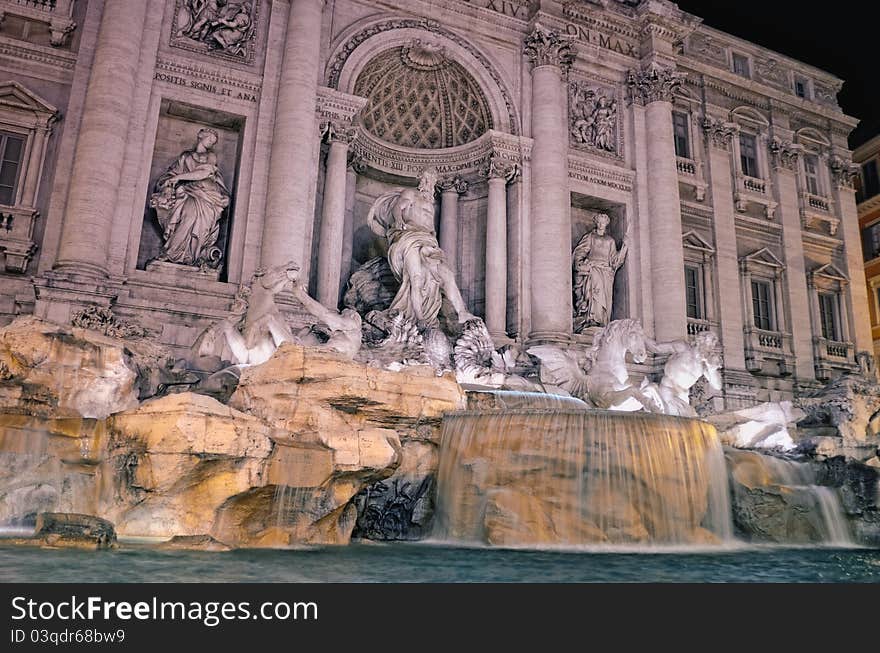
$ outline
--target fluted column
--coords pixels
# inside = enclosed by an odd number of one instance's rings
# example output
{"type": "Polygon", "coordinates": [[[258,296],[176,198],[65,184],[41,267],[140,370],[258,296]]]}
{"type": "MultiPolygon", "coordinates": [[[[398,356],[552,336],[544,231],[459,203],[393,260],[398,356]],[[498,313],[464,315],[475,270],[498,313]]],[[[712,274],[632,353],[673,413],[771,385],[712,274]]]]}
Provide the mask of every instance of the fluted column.
{"type": "Polygon", "coordinates": [[[437,185],[441,195],[441,206],[439,244],[446,258],[447,264],[457,276],[458,232],[458,208],[459,196],[467,192],[469,184],[461,178],[455,177],[441,180],[437,185]]]}
{"type": "MultiPolygon", "coordinates": [[[[730,148],[738,129],[735,124],[722,122],[712,118],[706,118],[703,124],[709,149],[708,163],[713,207],[718,286],[721,291],[721,299],[718,305],[721,343],[723,348],[725,370],[745,370],[743,308],[735,298],[739,297],[740,282],[734,207],[730,148]]],[[[751,299],[747,297],[746,308],[751,308],[751,299]]]]}
{"type": "Polygon", "coordinates": [[[71,173],[70,190],[55,269],[76,272],[102,277],[108,276],[108,252],[124,157],[139,57],[144,20],[149,3],[142,0],[115,0],[104,5],[89,83],[87,89],[71,173]]]}
{"type": "Polygon", "coordinates": [[[268,177],[266,206],[263,229],[261,263],[265,267],[279,265],[292,259],[305,266],[308,258],[305,249],[308,226],[313,218],[314,156],[318,141],[318,133],[315,127],[315,116],[320,55],[323,0],[291,0],[279,85],[268,177]]]}
{"type": "Polygon", "coordinates": [[[488,179],[488,199],[485,262],[485,322],[491,336],[506,337],[507,291],[507,184],[517,170],[514,164],[498,157],[493,157],[486,172],[488,179]]]}
{"type": "Polygon", "coordinates": [[[571,234],[568,174],[568,133],[565,114],[567,99],[565,77],[575,57],[575,51],[571,40],[555,32],[536,27],[525,39],[525,53],[532,63],[531,134],[533,140],[531,174],[530,230],[531,270],[531,342],[566,342],[572,333],[572,283],[570,267],[571,234]]]}
{"type": "Polygon", "coordinates": [[[843,235],[847,275],[850,281],[846,290],[851,296],[847,306],[841,305],[841,313],[848,308],[851,313],[849,323],[852,330],[852,337],[845,331],[847,338],[854,337],[856,351],[874,352],[867,289],[864,280],[864,267],[856,201],[853,186],[854,179],[858,176],[858,167],[845,158],[835,154],[830,161],[834,189],[833,198],[841,219],[840,229],[843,235]]]}
{"type": "Polygon", "coordinates": [[[347,194],[346,190],[349,146],[353,136],[352,130],[344,125],[336,126],[329,122],[324,131],[329,142],[324,187],[322,215],[319,234],[318,249],[317,300],[327,307],[335,310],[338,306],[341,278],[343,240],[347,194]]]}
{"type": "Polygon", "coordinates": [[[677,167],[674,146],[671,103],[675,90],[681,83],[681,75],[669,68],[651,67],[645,70],[630,72],[627,83],[632,104],[644,107],[645,133],[641,136],[646,140],[648,203],[652,254],[651,261],[651,281],[654,316],[654,335],[659,340],[675,340],[686,336],[686,314],[681,217],[677,167]]]}

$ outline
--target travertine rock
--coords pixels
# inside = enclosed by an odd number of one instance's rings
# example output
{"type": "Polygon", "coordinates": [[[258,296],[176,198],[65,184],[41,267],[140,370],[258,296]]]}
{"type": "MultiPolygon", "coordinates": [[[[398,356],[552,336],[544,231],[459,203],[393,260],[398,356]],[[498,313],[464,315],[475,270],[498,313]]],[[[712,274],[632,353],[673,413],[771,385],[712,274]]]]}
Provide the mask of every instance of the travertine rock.
{"type": "Polygon", "coordinates": [[[21,318],[0,330],[0,362],[8,372],[0,383],[0,411],[56,417],[102,417],[137,405],[138,399],[136,366],[131,355],[118,341],[89,330],[58,326],[33,318],[21,318]]]}

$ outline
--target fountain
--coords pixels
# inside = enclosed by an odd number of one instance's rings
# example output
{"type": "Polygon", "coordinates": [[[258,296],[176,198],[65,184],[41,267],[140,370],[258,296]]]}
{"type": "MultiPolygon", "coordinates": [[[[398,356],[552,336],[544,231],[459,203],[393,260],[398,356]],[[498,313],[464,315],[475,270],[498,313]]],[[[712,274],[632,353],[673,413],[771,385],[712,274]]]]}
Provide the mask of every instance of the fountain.
{"type": "Polygon", "coordinates": [[[443,540],[509,546],[572,546],[594,544],[713,544],[731,542],[732,530],[724,457],[714,427],[698,420],[651,414],[575,409],[560,402],[560,407],[470,411],[449,415],[444,418],[438,480],[438,509],[435,535],[443,540]]]}

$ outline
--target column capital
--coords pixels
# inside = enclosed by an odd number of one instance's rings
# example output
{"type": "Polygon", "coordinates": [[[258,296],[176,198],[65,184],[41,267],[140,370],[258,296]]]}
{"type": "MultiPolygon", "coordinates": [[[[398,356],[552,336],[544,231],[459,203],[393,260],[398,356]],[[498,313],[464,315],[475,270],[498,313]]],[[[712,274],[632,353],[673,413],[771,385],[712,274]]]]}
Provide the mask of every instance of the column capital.
{"type": "Polygon", "coordinates": [[[362,174],[366,172],[368,166],[363,156],[358,152],[352,151],[350,150],[348,154],[347,163],[347,168],[349,168],[358,174],[362,174]]]}
{"type": "Polygon", "coordinates": [[[730,149],[732,139],[739,131],[739,126],[731,122],[727,122],[707,116],[702,120],[702,127],[710,144],[717,148],[726,150],[730,149]]]}
{"type": "Polygon", "coordinates": [[[338,142],[348,145],[353,141],[357,134],[357,128],[353,126],[350,122],[341,120],[326,120],[319,123],[319,130],[321,139],[329,143],[338,142]]]}
{"type": "Polygon", "coordinates": [[[574,37],[567,35],[561,35],[558,31],[547,29],[537,22],[533,29],[524,39],[524,53],[535,67],[548,65],[560,68],[565,74],[569,70],[576,56],[577,51],[574,42],[574,37]]]}
{"type": "Polygon", "coordinates": [[[469,188],[469,183],[460,177],[455,176],[444,178],[438,181],[436,187],[441,193],[446,192],[454,192],[460,195],[466,194],[469,188]]]}
{"type": "Polygon", "coordinates": [[[802,146],[780,138],[777,136],[773,136],[768,143],[768,148],[770,152],[770,162],[774,170],[786,170],[794,172],[797,168],[798,160],[803,150],[802,146]]]}
{"type": "Polygon", "coordinates": [[[860,170],[858,165],[838,154],[833,154],[829,161],[832,178],[838,188],[847,189],[853,189],[855,182],[859,175],[860,170]]]}
{"type": "Polygon", "coordinates": [[[483,169],[483,174],[489,179],[502,179],[507,183],[512,181],[517,176],[519,167],[516,163],[500,156],[494,155],[490,157],[488,164],[483,169]]]}
{"type": "Polygon", "coordinates": [[[673,68],[652,65],[645,70],[629,70],[626,83],[628,88],[630,102],[642,105],[647,105],[657,101],[672,102],[675,93],[681,85],[685,76],[683,73],[678,72],[673,68]]]}

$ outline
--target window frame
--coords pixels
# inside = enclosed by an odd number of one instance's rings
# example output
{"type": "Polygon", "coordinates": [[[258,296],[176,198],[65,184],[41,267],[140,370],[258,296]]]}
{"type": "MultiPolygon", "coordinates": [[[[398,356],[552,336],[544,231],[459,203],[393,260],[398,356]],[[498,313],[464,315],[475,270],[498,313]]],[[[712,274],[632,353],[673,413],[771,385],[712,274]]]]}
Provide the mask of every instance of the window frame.
{"type": "Polygon", "coordinates": [[[775,289],[771,280],[763,278],[752,278],[750,281],[750,288],[752,304],[752,326],[757,329],[770,332],[776,332],[775,305],[774,299],[775,289]],[[756,288],[766,288],[766,298],[762,299],[755,294],[756,288]],[[756,309],[762,304],[766,304],[767,310],[766,316],[760,315],[756,309]],[[759,319],[766,318],[766,327],[759,323],[759,319]]]}
{"type": "Polygon", "coordinates": [[[763,180],[763,176],[761,168],[761,163],[759,153],[759,139],[758,135],[746,130],[740,130],[738,137],[739,141],[739,167],[740,171],[744,176],[763,180]],[[753,151],[754,170],[755,174],[746,171],[745,160],[747,159],[743,153],[743,138],[751,140],[753,151]]]}
{"type": "Polygon", "coordinates": [[[840,295],[826,290],[817,290],[817,296],[820,320],[819,328],[822,338],[836,342],[841,342],[840,315],[840,295]]]}
{"type": "Polygon", "coordinates": [[[810,80],[802,75],[795,75],[793,82],[793,89],[795,96],[808,101],[812,101],[812,90],[810,80]],[[800,95],[798,92],[798,86],[799,84],[803,86],[804,94],[800,95]]]}
{"type": "Polygon", "coordinates": [[[860,164],[860,175],[862,183],[861,188],[861,201],[865,201],[874,197],[880,194],[880,157],[874,157],[865,161],[860,164]],[[869,165],[873,171],[872,186],[869,186],[868,177],[865,172],[869,165]]]}
{"type": "Polygon", "coordinates": [[[673,131],[673,137],[676,157],[692,160],[694,159],[693,142],[690,126],[690,117],[689,113],[681,110],[673,109],[672,113],[673,131]],[[678,125],[676,119],[678,117],[682,118],[683,137],[686,154],[679,154],[679,140],[681,136],[678,132],[678,125]]]}
{"type": "MultiPolygon", "coordinates": [[[[16,168],[14,177],[12,181],[12,185],[7,187],[10,189],[10,201],[6,202],[0,201],[0,205],[7,206],[16,206],[19,202],[20,195],[22,188],[21,180],[27,172],[26,163],[26,156],[29,151],[30,140],[28,134],[15,130],[8,129],[7,126],[0,123],[0,177],[7,163],[13,160],[6,160],[6,150],[10,138],[17,139],[20,143],[20,149],[18,158],[15,162],[16,168]]],[[[0,193],[8,186],[0,186],[0,193]]]]}
{"type": "Polygon", "coordinates": [[[706,319],[706,312],[704,306],[705,301],[702,277],[702,271],[701,266],[690,264],[686,261],[684,266],[685,278],[685,290],[686,318],[697,320],[702,320],[706,319]],[[689,273],[692,273],[694,285],[689,285],[689,273]],[[691,302],[691,288],[693,288],[693,302],[691,302]],[[692,315],[690,310],[693,305],[695,314],[692,315]]]}
{"type": "Polygon", "coordinates": [[[736,75],[745,79],[752,80],[752,65],[751,58],[746,54],[732,50],[731,55],[731,71],[736,75]],[[737,61],[743,62],[745,74],[737,70],[737,61]]]}

